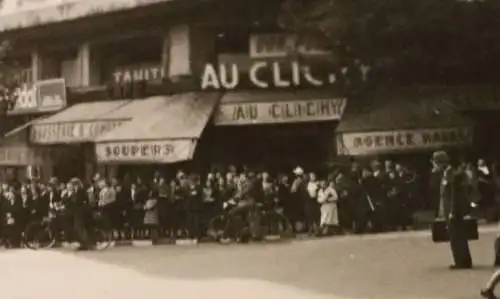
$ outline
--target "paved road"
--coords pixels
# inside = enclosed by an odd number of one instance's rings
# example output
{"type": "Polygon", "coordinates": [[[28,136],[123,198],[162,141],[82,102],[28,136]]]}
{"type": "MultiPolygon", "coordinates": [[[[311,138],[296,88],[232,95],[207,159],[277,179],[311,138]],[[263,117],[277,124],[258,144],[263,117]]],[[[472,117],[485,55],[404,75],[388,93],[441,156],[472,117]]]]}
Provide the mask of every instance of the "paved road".
{"type": "Polygon", "coordinates": [[[360,299],[367,298],[436,299],[440,298],[461,299],[479,298],[477,292],[493,272],[491,245],[495,235],[490,232],[483,232],[480,241],[471,243],[476,269],[458,272],[448,270],[450,256],[448,246],[431,244],[429,237],[422,233],[409,233],[359,237],[354,236],[315,240],[298,241],[269,244],[231,245],[226,246],[213,244],[186,247],[168,246],[141,248],[116,248],[103,252],[76,253],[67,251],[49,252],[12,251],[0,253],[0,288],[6,299],[31,299],[36,297],[69,298],[63,293],[53,293],[54,284],[65,290],[72,288],[75,292],[71,299],[160,298],[181,298],[186,299],[215,298],[315,298],[360,299]]]}

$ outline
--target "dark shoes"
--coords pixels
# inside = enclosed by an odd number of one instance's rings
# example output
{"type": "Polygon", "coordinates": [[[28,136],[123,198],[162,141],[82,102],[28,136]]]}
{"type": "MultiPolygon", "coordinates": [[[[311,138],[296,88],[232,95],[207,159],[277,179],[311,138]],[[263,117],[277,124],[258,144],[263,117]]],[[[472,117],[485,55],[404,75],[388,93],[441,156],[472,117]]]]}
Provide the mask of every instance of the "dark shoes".
{"type": "Polygon", "coordinates": [[[497,299],[497,298],[494,294],[492,290],[488,289],[484,289],[480,291],[480,293],[483,298],[490,299],[497,299]]]}

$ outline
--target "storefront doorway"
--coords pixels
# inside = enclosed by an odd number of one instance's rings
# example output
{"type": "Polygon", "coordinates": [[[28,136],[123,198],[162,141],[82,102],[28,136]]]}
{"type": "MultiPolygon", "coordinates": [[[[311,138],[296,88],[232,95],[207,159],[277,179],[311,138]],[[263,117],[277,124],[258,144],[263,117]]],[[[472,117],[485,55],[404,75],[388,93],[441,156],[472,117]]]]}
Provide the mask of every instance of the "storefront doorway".
{"type": "Polygon", "coordinates": [[[66,182],[73,178],[79,178],[86,181],[90,178],[87,169],[86,164],[90,163],[95,164],[89,156],[89,145],[85,144],[80,144],[78,145],[60,145],[52,146],[51,153],[54,162],[52,171],[52,175],[58,178],[62,182],[66,182]]]}
{"type": "Polygon", "coordinates": [[[318,171],[326,167],[334,152],[334,132],[338,122],[334,121],[314,122],[303,124],[283,124],[240,126],[222,126],[209,128],[201,142],[199,150],[204,152],[202,158],[213,165],[234,165],[238,167],[246,166],[251,169],[258,170],[265,170],[273,172],[287,172],[298,166],[308,170],[318,171]]]}

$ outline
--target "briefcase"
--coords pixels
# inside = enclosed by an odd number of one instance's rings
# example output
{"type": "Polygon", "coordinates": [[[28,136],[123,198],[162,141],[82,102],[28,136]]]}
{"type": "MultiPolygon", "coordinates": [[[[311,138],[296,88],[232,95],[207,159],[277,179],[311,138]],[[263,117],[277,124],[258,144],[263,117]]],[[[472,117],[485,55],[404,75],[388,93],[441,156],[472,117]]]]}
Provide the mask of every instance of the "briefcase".
{"type": "MultiPolygon", "coordinates": [[[[432,224],[432,242],[437,243],[449,242],[449,234],[447,224],[444,219],[436,219],[432,224]]],[[[477,219],[468,217],[464,219],[464,223],[463,227],[465,236],[466,236],[467,240],[476,240],[479,238],[478,229],[477,219]]]]}

